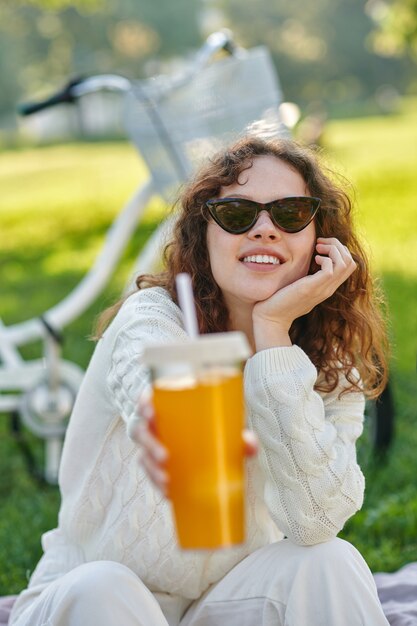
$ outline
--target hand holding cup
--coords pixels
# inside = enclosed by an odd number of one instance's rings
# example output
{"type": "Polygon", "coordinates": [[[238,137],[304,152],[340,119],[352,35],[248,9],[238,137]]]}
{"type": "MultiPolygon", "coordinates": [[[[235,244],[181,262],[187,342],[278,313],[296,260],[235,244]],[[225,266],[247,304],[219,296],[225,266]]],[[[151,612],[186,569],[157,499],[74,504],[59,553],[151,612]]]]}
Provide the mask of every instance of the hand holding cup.
{"type": "MultiPolygon", "coordinates": [[[[169,475],[166,469],[166,464],[169,453],[165,446],[163,446],[158,437],[157,433],[154,409],[150,396],[146,395],[141,398],[138,407],[138,414],[142,419],[136,427],[133,434],[134,439],[141,448],[139,455],[139,461],[145,469],[150,479],[153,483],[165,496],[169,497],[169,475]]],[[[242,431],[242,440],[245,456],[249,458],[255,456],[258,452],[258,441],[254,432],[249,430],[242,431]]]]}

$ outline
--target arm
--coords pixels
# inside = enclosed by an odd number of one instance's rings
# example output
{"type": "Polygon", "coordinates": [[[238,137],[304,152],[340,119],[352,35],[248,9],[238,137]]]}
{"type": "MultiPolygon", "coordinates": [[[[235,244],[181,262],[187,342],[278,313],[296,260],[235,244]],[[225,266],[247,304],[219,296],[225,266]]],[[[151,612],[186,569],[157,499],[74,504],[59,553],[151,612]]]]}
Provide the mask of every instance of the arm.
{"type": "MultiPolygon", "coordinates": [[[[141,354],[146,343],[179,340],[187,341],[187,335],[182,325],[182,315],[179,308],[172,302],[164,290],[148,290],[139,295],[140,304],[135,303],[135,297],[125,303],[114,328],[110,327],[105,340],[112,344],[111,357],[111,364],[107,377],[107,382],[116,408],[127,425],[127,435],[142,447],[140,460],[154,483],[163,493],[167,494],[168,477],[165,468],[168,452],[160,443],[156,435],[153,406],[149,400],[150,383],[147,370],[141,362],[141,354]]],[[[244,432],[245,453],[249,456],[256,454],[258,448],[256,440],[251,433],[244,432]]]]}
{"type": "Polygon", "coordinates": [[[362,506],[365,479],[356,461],[356,440],[362,431],[364,403],[363,394],[351,392],[337,398],[343,387],[343,379],[339,387],[322,398],[314,389],[317,373],[307,355],[297,346],[262,350],[247,362],[245,370],[245,388],[249,427],[255,431],[260,441],[259,463],[265,483],[264,497],[271,515],[278,527],[295,543],[305,545],[319,543],[335,537],[350,516],[362,506]]]}
{"type": "Polygon", "coordinates": [[[163,289],[148,289],[133,296],[127,300],[118,316],[119,320],[115,319],[116,329],[109,328],[112,343],[111,362],[107,377],[107,383],[112,395],[112,399],[118,411],[126,424],[128,435],[133,438],[133,434],[138,422],[137,407],[140,397],[149,392],[150,383],[147,368],[140,362],[145,344],[184,340],[186,342],[187,337],[182,325],[181,311],[172,301],[163,289]]]}

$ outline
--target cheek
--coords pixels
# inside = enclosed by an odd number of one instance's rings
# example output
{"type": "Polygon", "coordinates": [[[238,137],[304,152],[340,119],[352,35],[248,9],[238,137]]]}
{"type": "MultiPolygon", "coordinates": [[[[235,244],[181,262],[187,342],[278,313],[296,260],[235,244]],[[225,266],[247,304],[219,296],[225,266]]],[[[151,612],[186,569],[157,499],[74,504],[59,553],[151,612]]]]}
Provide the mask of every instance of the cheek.
{"type": "Polygon", "coordinates": [[[297,256],[299,261],[299,265],[306,275],[310,271],[314,263],[314,257],[316,241],[316,233],[314,224],[310,224],[305,231],[301,231],[299,239],[295,242],[294,252],[297,256]]]}
{"type": "Polygon", "coordinates": [[[307,255],[305,255],[302,260],[300,260],[298,267],[299,272],[299,276],[300,278],[305,276],[313,272],[313,268],[314,260],[311,254],[307,255]]]}
{"type": "Polygon", "coordinates": [[[237,253],[240,238],[239,235],[233,235],[220,228],[217,224],[210,222],[207,228],[207,247],[210,263],[220,265],[237,253]]]}

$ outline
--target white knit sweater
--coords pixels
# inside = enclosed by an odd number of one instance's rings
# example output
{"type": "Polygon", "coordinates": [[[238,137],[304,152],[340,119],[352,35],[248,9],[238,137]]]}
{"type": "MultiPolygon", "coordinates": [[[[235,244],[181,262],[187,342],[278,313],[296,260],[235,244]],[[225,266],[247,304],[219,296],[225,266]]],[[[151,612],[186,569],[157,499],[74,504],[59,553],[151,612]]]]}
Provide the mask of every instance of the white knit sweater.
{"type": "Polygon", "coordinates": [[[219,579],[239,561],[257,548],[286,536],[298,544],[313,544],[333,538],[362,503],[364,480],[356,461],[355,442],[362,430],[364,402],[362,394],[350,392],[339,398],[340,387],[331,393],[322,395],[313,390],[318,373],[306,355],[298,346],[274,348],[258,352],[245,365],[245,387],[248,426],[256,432],[260,441],[260,455],[248,462],[247,544],[231,549],[212,551],[180,551],[176,542],[169,502],[153,487],[137,460],[137,445],[128,437],[129,427],[135,420],[135,411],[140,394],[149,383],[146,371],[141,364],[141,354],[145,343],[176,339],[186,341],[181,312],[163,288],[149,288],[129,297],[97,345],[78,396],[66,437],[60,475],[62,499],[58,528],[43,535],[44,554],[31,579],[30,586],[51,581],[83,562],[94,560],[115,560],[131,568],[151,590],[173,593],[192,599],[200,596],[209,584],[219,579]]]}

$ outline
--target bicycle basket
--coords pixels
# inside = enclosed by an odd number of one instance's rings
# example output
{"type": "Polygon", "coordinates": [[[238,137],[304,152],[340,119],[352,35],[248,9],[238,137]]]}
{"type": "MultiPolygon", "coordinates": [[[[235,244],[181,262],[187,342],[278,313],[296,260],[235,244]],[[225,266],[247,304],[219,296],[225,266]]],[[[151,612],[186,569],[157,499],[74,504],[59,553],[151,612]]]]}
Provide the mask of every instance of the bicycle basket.
{"type": "Polygon", "coordinates": [[[207,66],[189,80],[174,88],[170,88],[169,77],[159,77],[136,82],[126,99],[125,116],[127,130],[148,166],[157,191],[167,198],[192,172],[200,162],[222,146],[247,133],[265,137],[288,135],[277,111],[282,100],[281,91],[275,69],[267,49],[263,46],[243,51],[240,55],[224,58],[207,66]]]}

